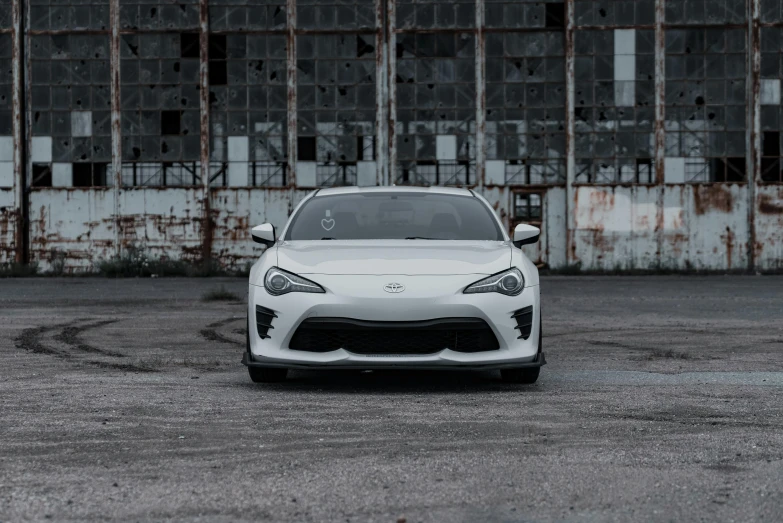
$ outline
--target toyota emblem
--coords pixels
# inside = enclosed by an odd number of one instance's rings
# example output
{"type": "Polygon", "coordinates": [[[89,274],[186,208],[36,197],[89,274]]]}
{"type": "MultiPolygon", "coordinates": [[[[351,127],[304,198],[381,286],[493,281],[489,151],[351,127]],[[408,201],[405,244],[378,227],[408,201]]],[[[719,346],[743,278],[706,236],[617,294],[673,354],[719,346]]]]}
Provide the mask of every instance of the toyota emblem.
{"type": "Polygon", "coordinates": [[[384,286],[384,290],[389,293],[400,293],[404,291],[405,290],[405,286],[399,283],[389,283],[384,286]]]}

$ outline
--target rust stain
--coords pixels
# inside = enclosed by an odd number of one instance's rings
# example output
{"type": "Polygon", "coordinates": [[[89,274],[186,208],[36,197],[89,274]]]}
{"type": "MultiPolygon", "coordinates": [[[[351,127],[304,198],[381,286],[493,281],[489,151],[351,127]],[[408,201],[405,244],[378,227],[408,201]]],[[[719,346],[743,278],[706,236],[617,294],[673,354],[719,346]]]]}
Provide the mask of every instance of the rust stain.
{"type": "Polygon", "coordinates": [[[783,204],[779,203],[774,200],[767,194],[762,194],[759,198],[759,212],[763,214],[772,215],[783,215],[783,204]]]}
{"type": "Polygon", "coordinates": [[[729,189],[721,184],[710,184],[708,185],[697,185],[693,187],[694,212],[698,215],[703,215],[713,210],[726,213],[730,213],[734,206],[734,198],[729,189]]]}
{"type": "Polygon", "coordinates": [[[615,251],[615,245],[613,239],[604,235],[602,229],[594,229],[590,231],[592,235],[587,240],[588,243],[596,249],[603,253],[610,253],[615,251]]]}
{"type": "Polygon", "coordinates": [[[721,235],[721,238],[726,246],[727,268],[730,269],[732,268],[732,257],[735,238],[735,235],[731,229],[727,225],[725,234],[721,235]]]}

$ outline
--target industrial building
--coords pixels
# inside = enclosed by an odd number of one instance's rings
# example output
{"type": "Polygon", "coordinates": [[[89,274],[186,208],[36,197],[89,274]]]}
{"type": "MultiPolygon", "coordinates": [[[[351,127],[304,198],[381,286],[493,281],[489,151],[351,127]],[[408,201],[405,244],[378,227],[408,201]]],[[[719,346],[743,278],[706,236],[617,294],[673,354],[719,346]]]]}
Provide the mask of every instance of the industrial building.
{"type": "Polygon", "coordinates": [[[0,263],[35,262],[44,270],[57,258],[68,272],[87,271],[130,248],[143,249],[151,256],[191,260],[215,259],[227,268],[241,266],[260,252],[249,240],[249,227],[267,221],[282,226],[296,203],[314,188],[338,185],[438,184],[471,187],[488,198],[509,228],[522,221],[542,227],[542,238],[529,252],[543,267],[592,269],[767,270],[783,269],[783,168],[781,164],[781,84],[783,61],[783,3],[776,0],[49,0],[1,0],[0,5],[0,209],[0,263]]]}

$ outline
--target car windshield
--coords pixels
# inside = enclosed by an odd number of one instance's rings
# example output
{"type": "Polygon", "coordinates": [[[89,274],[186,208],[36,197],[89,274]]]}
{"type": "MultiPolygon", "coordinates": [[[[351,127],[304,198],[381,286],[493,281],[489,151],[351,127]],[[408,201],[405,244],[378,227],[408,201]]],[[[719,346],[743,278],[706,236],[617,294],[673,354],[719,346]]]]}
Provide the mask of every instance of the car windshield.
{"type": "Polygon", "coordinates": [[[475,240],[500,241],[504,239],[499,226],[490,209],[476,197],[459,195],[397,192],[391,193],[369,192],[346,194],[317,196],[308,200],[295,215],[286,235],[286,240],[338,240],[393,239],[475,240]]]}

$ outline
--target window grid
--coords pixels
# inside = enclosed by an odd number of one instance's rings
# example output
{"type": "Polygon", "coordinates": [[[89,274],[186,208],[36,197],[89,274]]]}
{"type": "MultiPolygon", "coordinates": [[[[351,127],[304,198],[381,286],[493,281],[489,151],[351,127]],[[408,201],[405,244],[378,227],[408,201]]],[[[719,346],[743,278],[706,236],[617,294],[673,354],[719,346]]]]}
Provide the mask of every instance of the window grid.
{"type": "MultiPolygon", "coordinates": [[[[398,164],[393,168],[395,183],[431,185],[431,165],[436,161],[475,163],[476,101],[474,48],[475,36],[468,33],[443,32],[434,34],[401,34],[397,36],[396,86],[397,100],[396,128],[398,164]],[[438,150],[438,137],[454,137],[455,147],[438,150]]],[[[475,183],[471,178],[463,183],[475,183]]],[[[466,175],[473,171],[468,168],[466,175]]]]}
{"type": "Polygon", "coordinates": [[[746,32],[742,29],[715,28],[711,29],[668,30],[666,34],[666,136],[665,154],[667,158],[686,158],[683,179],[676,179],[674,171],[667,173],[667,181],[689,183],[739,181],[745,181],[746,131],[746,32]]]}
{"type": "Polygon", "coordinates": [[[505,179],[507,184],[556,184],[565,182],[565,78],[564,33],[559,32],[495,33],[487,35],[486,85],[487,109],[487,160],[506,160],[505,179]]]}
{"type": "Polygon", "coordinates": [[[303,161],[315,161],[319,165],[317,179],[321,185],[332,179],[338,184],[355,183],[355,166],[358,161],[373,161],[376,109],[375,35],[370,33],[346,33],[327,35],[298,35],[297,40],[297,116],[298,160],[303,161]]]}
{"type": "Polygon", "coordinates": [[[654,147],[654,106],[655,102],[654,81],[654,32],[649,30],[616,31],[612,30],[585,30],[576,32],[574,137],[575,143],[576,169],[575,179],[577,183],[635,183],[648,184],[656,182],[653,167],[654,147]],[[625,46],[632,47],[628,54],[620,54],[625,46]]]}

